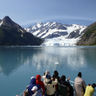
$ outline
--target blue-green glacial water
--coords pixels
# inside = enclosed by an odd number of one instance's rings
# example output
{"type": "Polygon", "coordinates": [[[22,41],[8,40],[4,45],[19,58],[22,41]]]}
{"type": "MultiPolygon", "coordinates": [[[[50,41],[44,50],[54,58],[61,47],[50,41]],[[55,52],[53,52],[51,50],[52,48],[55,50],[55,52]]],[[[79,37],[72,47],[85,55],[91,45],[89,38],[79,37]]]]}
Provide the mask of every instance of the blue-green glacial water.
{"type": "Polygon", "coordinates": [[[0,96],[16,96],[16,94],[18,94],[22,93],[26,86],[27,85],[29,84],[30,78],[31,76],[35,76],[37,74],[43,75],[43,73],[47,70],[49,70],[52,75],[54,70],[58,70],[60,76],[65,73],[66,77],[70,77],[72,81],[73,81],[79,71],[81,71],[83,75],[83,78],[86,82],[86,84],[93,83],[95,82],[96,84],[96,47],[0,47],[0,96]]]}

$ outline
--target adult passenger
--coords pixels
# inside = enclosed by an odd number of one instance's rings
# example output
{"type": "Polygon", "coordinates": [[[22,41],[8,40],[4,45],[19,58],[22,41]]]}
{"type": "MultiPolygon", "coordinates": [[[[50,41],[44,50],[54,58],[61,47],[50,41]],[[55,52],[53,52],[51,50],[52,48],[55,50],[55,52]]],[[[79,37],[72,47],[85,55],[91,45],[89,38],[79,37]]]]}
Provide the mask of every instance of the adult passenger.
{"type": "Polygon", "coordinates": [[[58,96],[59,95],[58,88],[58,83],[60,83],[60,79],[59,74],[57,70],[55,70],[53,74],[53,80],[57,79],[58,82],[56,86],[55,85],[56,91],[55,95],[58,96]]]}
{"type": "Polygon", "coordinates": [[[55,96],[55,94],[56,90],[55,85],[57,85],[58,82],[57,79],[53,80],[53,78],[52,78],[48,75],[47,74],[45,81],[44,79],[44,83],[46,90],[46,95],[49,96],[55,96]]]}
{"type": "Polygon", "coordinates": [[[69,80],[66,80],[66,76],[64,75],[62,75],[60,81],[60,85],[58,85],[59,91],[61,95],[62,96],[73,96],[73,88],[70,83],[69,80]],[[60,89],[60,87],[61,87],[61,88],[60,89]]]}
{"type": "Polygon", "coordinates": [[[93,96],[93,95],[95,91],[96,84],[94,82],[92,85],[88,85],[86,88],[84,96],[93,96]]]}
{"type": "Polygon", "coordinates": [[[77,77],[75,79],[74,84],[75,92],[75,96],[84,96],[85,88],[86,86],[85,82],[82,78],[82,74],[83,73],[79,72],[77,77]]]}
{"type": "Polygon", "coordinates": [[[43,96],[45,93],[45,89],[44,84],[41,80],[41,76],[40,75],[36,75],[36,84],[40,85],[40,87],[41,87],[43,91],[43,96]]]}
{"type": "MultiPolygon", "coordinates": [[[[41,88],[39,85],[36,84],[36,79],[34,78],[31,79],[29,86],[27,87],[26,91],[24,91],[25,96],[33,96],[33,94],[35,94],[38,90],[40,90],[41,88]]],[[[34,95],[35,96],[35,95],[34,95]]]]}

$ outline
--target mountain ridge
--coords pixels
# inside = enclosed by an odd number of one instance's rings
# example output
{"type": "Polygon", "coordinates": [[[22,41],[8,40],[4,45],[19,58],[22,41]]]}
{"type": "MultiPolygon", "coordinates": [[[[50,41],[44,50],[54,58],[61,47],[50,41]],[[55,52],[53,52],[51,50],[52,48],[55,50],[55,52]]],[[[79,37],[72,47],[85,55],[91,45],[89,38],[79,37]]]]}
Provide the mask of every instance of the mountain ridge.
{"type": "MultiPolygon", "coordinates": [[[[35,25],[31,26],[27,28],[25,28],[26,31],[32,33],[33,35],[38,37],[41,38],[45,39],[46,44],[47,43],[50,41],[51,41],[53,42],[49,42],[52,43],[54,43],[53,41],[51,40],[55,39],[53,40],[58,42],[55,42],[58,46],[58,44],[61,45],[63,46],[65,41],[66,41],[67,39],[68,43],[70,43],[68,40],[72,40],[73,38],[76,43],[77,39],[79,39],[81,35],[83,35],[82,31],[88,26],[84,26],[76,24],[71,24],[71,25],[59,23],[57,22],[47,22],[45,23],[38,23],[35,25]],[[63,44],[60,43],[61,41],[62,43],[63,44]]],[[[52,46],[55,44],[51,44],[52,46]]]]}
{"type": "Polygon", "coordinates": [[[80,39],[77,43],[77,45],[96,45],[96,22],[94,22],[94,23],[88,26],[83,32],[84,32],[83,37],[82,35],[80,39]]]}
{"type": "Polygon", "coordinates": [[[0,45],[40,45],[43,41],[40,39],[32,35],[31,33],[27,32],[25,31],[27,30],[25,30],[19,25],[12,20],[9,16],[6,16],[1,20],[0,25],[0,45]]]}

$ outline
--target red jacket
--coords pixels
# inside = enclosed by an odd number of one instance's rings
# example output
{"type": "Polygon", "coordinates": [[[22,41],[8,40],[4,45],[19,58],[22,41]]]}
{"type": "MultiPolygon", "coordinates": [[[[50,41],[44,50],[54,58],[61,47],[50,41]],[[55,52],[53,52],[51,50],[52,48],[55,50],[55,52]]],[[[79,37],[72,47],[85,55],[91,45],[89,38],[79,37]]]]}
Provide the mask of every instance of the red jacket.
{"type": "Polygon", "coordinates": [[[41,76],[40,75],[36,75],[36,84],[40,85],[43,91],[43,95],[45,93],[45,89],[44,84],[41,80],[41,76]]]}

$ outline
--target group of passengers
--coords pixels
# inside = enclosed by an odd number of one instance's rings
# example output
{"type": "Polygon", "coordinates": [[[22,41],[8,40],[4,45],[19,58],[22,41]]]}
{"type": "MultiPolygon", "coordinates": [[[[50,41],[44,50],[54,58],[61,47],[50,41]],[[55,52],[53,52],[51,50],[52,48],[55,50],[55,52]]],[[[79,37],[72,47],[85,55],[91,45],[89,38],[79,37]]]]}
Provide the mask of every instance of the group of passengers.
{"type": "Polygon", "coordinates": [[[70,82],[70,78],[66,79],[66,76],[64,75],[63,74],[60,78],[59,75],[58,71],[55,70],[53,74],[53,76],[51,76],[49,71],[46,71],[43,76],[37,75],[35,76],[37,77],[32,76],[31,79],[30,83],[27,87],[23,94],[23,96],[75,96],[73,95],[78,96],[93,96],[94,90],[96,86],[96,84],[95,83],[91,85],[90,83],[87,87],[86,85],[83,79],[82,80],[82,76],[81,72],[79,72],[77,77],[76,77],[74,82],[74,86],[71,86],[70,82]]]}

